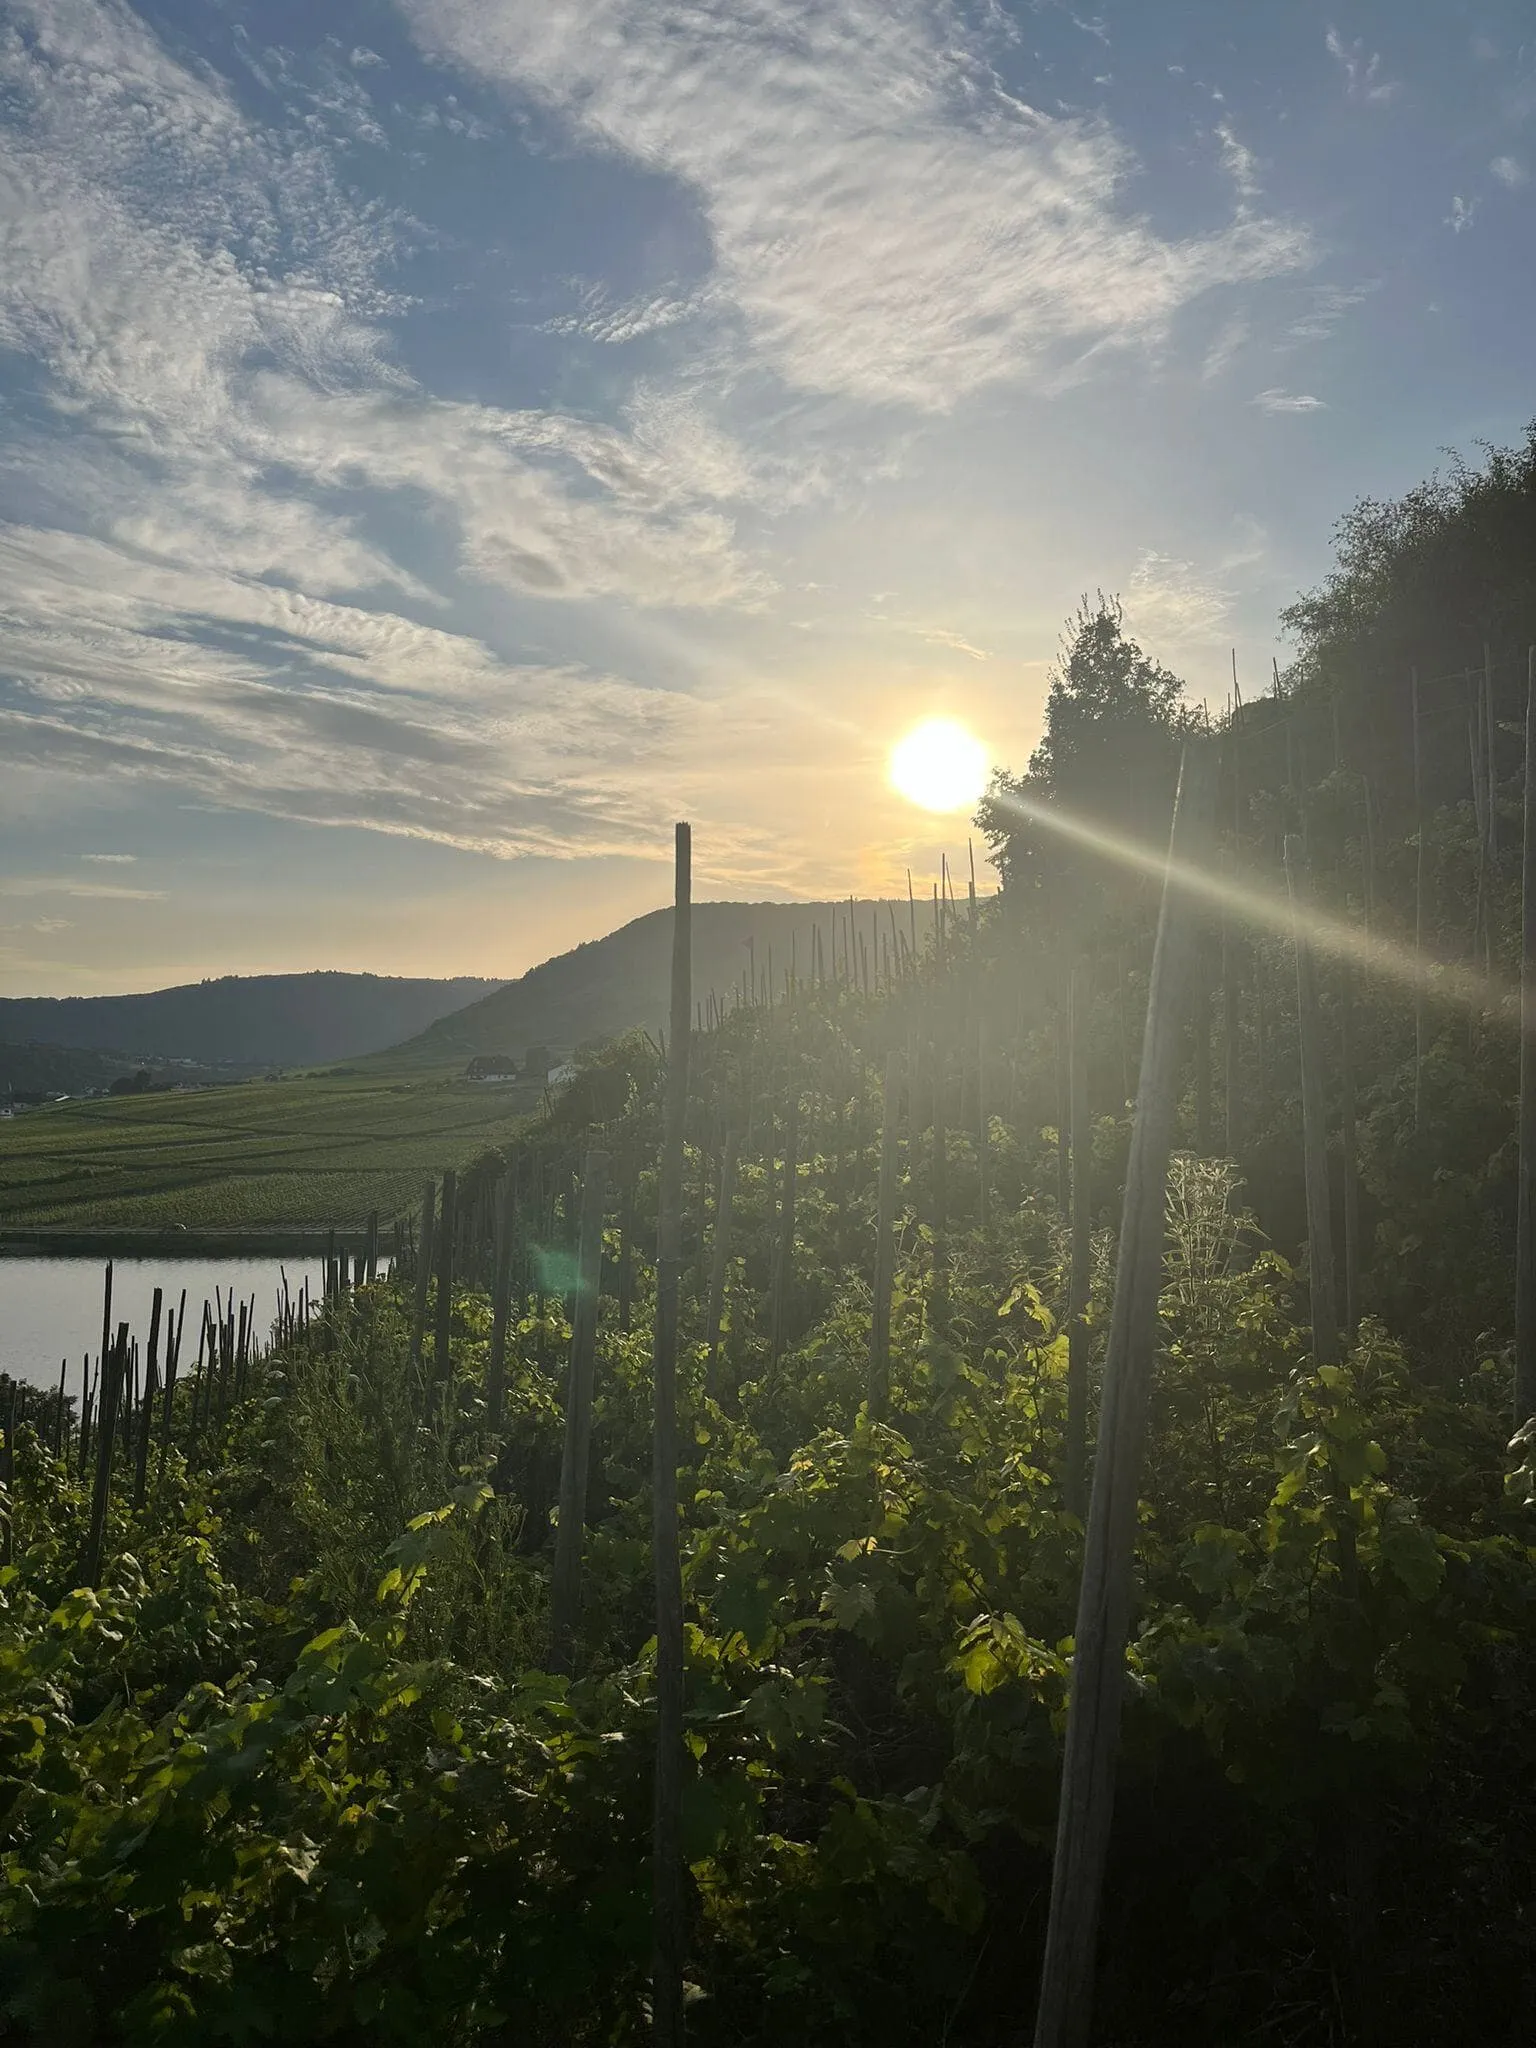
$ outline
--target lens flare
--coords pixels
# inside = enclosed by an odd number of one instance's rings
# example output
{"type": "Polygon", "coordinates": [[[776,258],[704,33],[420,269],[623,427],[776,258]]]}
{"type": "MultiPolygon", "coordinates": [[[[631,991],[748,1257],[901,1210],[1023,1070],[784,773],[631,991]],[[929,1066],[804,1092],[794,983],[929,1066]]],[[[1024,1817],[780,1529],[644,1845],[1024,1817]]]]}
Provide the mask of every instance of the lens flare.
{"type": "Polygon", "coordinates": [[[1167,848],[1134,842],[1054,805],[1033,802],[1016,791],[1002,791],[997,796],[998,807],[1065,840],[1112,859],[1157,881],[1167,878],[1230,918],[1255,930],[1289,938],[1299,934],[1316,952],[1355,966],[1374,979],[1421,991],[1441,1002],[1519,1023],[1519,987],[1497,973],[1483,974],[1454,963],[1437,961],[1381,931],[1370,931],[1315,904],[1292,902],[1283,890],[1169,861],[1167,848]]]}
{"type": "Polygon", "coordinates": [[[891,753],[888,772],[891,785],[902,797],[932,812],[954,812],[974,808],[986,786],[988,762],[983,744],[961,724],[948,718],[932,718],[921,723],[900,740],[891,753]]]}

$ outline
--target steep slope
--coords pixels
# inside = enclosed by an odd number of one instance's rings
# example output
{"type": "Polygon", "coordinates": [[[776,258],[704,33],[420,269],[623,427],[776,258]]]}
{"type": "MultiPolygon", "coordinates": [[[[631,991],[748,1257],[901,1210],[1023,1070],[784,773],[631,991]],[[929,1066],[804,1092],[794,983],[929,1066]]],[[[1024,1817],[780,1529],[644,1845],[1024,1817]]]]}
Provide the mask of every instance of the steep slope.
{"type": "Polygon", "coordinates": [[[441,980],[392,978],[364,974],[322,973],[223,978],[139,995],[0,999],[0,1042],[35,1043],[123,1055],[255,1066],[305,1065],[367,1054],[405,1039],[498,986],[494,981],[467,977],[441,980]]]}
{"type": "MultiPolygon", "coordinates": [[[[494,993],[437,1022],[397,1050],[397,1057],[444,1062],[483,1053],[507,1053],[522,1057],[531,1046],[544,1045],[557,1052],[641,1026],[655,1033],[664,1027],[668,1013],[672,912],[665,908],[646,914],[608,935],[541,964],[494,993]]],[[[820,928],[823,957],[829,960],[834,926],[841,961],[850,906],[843,903],[699,902],[693,909],[693,981],[696,1000],[704,1004],[712,990],[723,1002],[754,966],[760,981],[771,967],[777,992],[793,960],[802,977],[810,974],[814,933],[820,928]]],[[[891,943],[891,906],[864,899],[855,904],[856,924],[874,975],[879,939],[891,943]]],[[[908,927],[905,902],[895,911],[902,931],[908,927]]]]}

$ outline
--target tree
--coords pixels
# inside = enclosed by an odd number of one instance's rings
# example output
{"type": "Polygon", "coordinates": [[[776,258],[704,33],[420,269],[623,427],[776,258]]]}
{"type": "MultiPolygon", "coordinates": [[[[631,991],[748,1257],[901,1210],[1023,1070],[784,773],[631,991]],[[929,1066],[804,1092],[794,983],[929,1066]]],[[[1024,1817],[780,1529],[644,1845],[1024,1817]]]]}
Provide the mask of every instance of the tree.
{"type": "Polygon", "coordinates": [[[1458,679],[1463,672],[1482,673],[1486,652],[1492,672],[1495,719],[1512,720],[1524,713],[1525,649],[1536,637],[1536,427],[1534,422],[1523,443],[1509,449],[1483,445],[1484,460],[1477,467],[1460,457],[1395,500],[1363,499],[1337,524],[1334,568],[1318,587],[1302,595],[1280,615],[1299,650],[1289,679],[1297,689],[1333,692],[1340,701],[1346,754],[1375,761],[1403,802],[1407,802],[1409,671],[1417,669],[1435,743],[1426,763],[1430,804],[1460,799],[1466,780],[1465,716],[1458,679]],[[1383,733],[1397,743],[1378,761],[1383,733]]]}
{"type": "Polygon", "coordinates": [[[998,771],[976,817],[1014,907],[1060,927],[1080,919],[1091,901],[1130,908],[1125,892],[1129,874],[1121,862],[1094,856],[1087,845],[1047,822],[1053,810],[1074,826],[1145,844],[1161,866],[1183,739],[1193,723],[1180,680],[1126,636],[1121,602],[1099,592],[1095,603],[1084,597],[1065,631],[1061,658],[1050,679],[1043,735],[1022,778],[998,771]]]}

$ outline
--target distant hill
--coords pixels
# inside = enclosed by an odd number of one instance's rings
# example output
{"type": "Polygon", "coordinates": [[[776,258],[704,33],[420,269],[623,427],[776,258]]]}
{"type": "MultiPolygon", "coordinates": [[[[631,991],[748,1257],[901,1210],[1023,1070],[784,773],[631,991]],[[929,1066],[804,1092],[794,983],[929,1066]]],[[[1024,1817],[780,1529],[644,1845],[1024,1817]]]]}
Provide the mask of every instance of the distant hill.
{"type": "Polygon", "coordinates": [[[114,1054],[129,1062],[142,1057],[254,1068],[309,1065],[363,1055],[394,1045],[499,986],[483,978],[412,979],[332,972],[224,978],[138,995],[49,998],[0,998],[0,1041],[114,1054]]]}
{"type": "MultiPolygon", "coordinates": [[[[486,997],[440,1020],[397,1049],[401,1056],[445,1062],[491,1052],[523,1057],[530,1047],[542,1045],[559,1052],[640,1026],[655,1033],[665,1028],[669,1007],[672,911],[668,908],[646,914],[610,934],[543,963],[486,997]]],[[[839,955],[849,907],[844,903],[698,902],[692,912],[693,991],[697,1002],[705,1004],[711,990],[724,1002],[754,961],[759,978],[772,966],[776,992],[780,992],[793,955],[800,976],[809,977],[814,933],[819,927],[824,957],[829,957],[833,921],[837,919],[839,955]]],[[[890,907],[864,899],[856,904],[857,925],[868,949],[871,975],[875,973],[875,929],[889,943],[891,927],[890,907]]],[[[903,933],[908,927],[905,901],[895,911],[903,933]]],[[[925,937],[926,923],[919,907],[919,938],[925,937]]]]}
{"type": "MultiPolygon", "coordinates": [[[[19,1045],[0,1043],[0,1104],[14,1098],[82,1094],[107,1088],[115,1081],[138,1071],[136,1062],[123,1056],[37,1043],[19,1045]]],[[[198,1076],[207,1077],[213,1070],[195,1069],[198,1076]]]]}

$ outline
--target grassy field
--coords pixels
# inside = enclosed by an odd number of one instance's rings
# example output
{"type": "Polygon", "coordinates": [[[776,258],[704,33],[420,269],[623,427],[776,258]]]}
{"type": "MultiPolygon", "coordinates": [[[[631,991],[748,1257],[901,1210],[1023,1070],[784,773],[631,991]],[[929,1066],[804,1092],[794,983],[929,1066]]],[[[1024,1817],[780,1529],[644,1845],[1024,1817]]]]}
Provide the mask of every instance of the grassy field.
{"type": "Polygon", "coordinates": [[[64,1103],[0,1123],[0,1230],[196,1229],[232,1232],[357,1225],[376,1207],[384,1218],[413,1209],[422,1181],[507,1138],[536,1103],[530,1091],[477,1086],[448,1073],[409,1072],[372,1062],[355,1069],[192,1092],[64,1103]]]}

